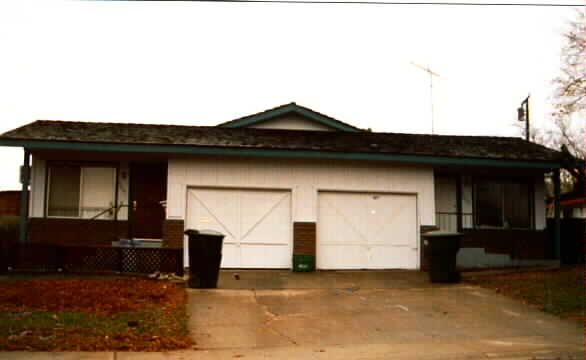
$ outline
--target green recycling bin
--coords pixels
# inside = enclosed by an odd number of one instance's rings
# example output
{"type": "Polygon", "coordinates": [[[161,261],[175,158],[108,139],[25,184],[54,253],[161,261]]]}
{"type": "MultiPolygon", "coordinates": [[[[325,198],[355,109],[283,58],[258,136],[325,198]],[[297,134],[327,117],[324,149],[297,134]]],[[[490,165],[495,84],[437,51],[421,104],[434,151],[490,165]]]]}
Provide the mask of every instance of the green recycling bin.
{"type": "Polygon", "coordinates": [[[464,234],[451,232],[430,232],[422,235],[426,254],[429,260],[429,273],[430,281],[436,283],[456,283],[460,281],[460,274],[457,270],[457,254],[460,248],[461,240],[464,234]]]}
{"type": "Polygon", "coordinates": [[[293,272],[311,272],[315,271],[315,255],[298,254],[294,254],[293,257],[293,272]]]}
{"type": "Polygon", "coordinates": [[[188,286],[192,288],[216,288],[218,280],[219,272],[222,256],[222,249],[224,234],[213,230],[199,230],[189,229],[184,232],[189,238],[188,247],[190,274],[188,282],[188,286]]]}

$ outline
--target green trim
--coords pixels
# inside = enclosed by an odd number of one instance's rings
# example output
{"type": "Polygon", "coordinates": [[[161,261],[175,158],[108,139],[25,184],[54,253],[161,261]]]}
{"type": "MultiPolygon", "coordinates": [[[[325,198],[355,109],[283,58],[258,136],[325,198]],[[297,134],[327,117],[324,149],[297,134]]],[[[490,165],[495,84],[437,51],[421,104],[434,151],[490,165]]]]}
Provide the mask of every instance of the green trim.
{"type": "Polygon", "coordinates": [[[278,108],[274,109],[255,115],[236,120],[223,124],[218,125],[218,127],[235,128],[245,127],[255,123],[263,122],[282,115],[293,112],[300,115],[322,124],[341,131],[352,132],[361,132],[362,130],[352,127],[305,108],[299,106],[295,104],[289,104],[278,108]]]}
{"type": "Polygon", "coordinates": [[[66,142],[32,140],[0,139],[0,146],[16,146],[23,147],[33,150],[61,150],[84,151],[114,152],[179,154],[206,155],[241,156],[314,159],[386,161],[418,164],[437,165],[491,166],[498,167],[513,167],[543,169],[557,169],[561,167],[559,162],[551,161],[539,161],[508,160],[436,156],[428,156],[381,153],[331,152],[311,150],[289,150],[242,148],[216,147],[181,145],[133,144],[66,142]]]}

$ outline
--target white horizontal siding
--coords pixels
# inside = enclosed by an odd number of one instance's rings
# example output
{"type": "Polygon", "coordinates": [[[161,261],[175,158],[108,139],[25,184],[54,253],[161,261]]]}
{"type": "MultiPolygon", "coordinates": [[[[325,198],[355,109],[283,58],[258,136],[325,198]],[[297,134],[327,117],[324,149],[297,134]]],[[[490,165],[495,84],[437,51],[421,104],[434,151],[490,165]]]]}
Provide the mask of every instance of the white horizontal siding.
{"type": "Polygon", "coordinates": [[[546,222],[545,199],[545,184],[543,176],[537,176],[535,182],[534,190],[535,200],[535,228],[538,230],[544,230],[547,226],[546,222]]]}
{"type": "Polygon", "coordinates": [[[118,220],[127,220],[128,218],[129,189],[129,180],[130,174],[128,164],[128,162],[124,161],[119,164],[118,179],[118,194],[117,198],[120,208],[118,211],[118,220]]]}
{"type": "Polygon", "coordinates": [[[32,157],[31,182],[30,190],[29,209],[29,217],[43,217],[44,213],[45,191],[46,164],[45,160],[39,158],[33,154],[32,157]]]}
{"type": "Polygon", "coordinates": [[[420,224],[434,224],[434,203],[433,170],[428,168],[401,166],[370,162],[312,161],[273,159],[194,158],[190,159],[170,159],[168,170],[167,219],[184,219],[186,207],[186,187],[266,188],[271,189],[288,189],[292,191],[292,219],[297,222],[315,222],[317,215],[317,191],[323,190],[408,193],[417,195],[420,224]]]}

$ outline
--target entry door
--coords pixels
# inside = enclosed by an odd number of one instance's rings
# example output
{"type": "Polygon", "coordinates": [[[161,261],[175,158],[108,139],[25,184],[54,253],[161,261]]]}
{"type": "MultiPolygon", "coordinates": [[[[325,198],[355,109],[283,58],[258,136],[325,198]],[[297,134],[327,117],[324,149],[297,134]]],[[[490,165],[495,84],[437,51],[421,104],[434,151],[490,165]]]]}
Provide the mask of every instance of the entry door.
{"type": "Polygon", "coordinates": [[[165,218],[165,210],[161,202],[166,199],[167,185],[167,163],[135,163],[130,165],[130,177],[131,197],[130,206],[131,214],[130,221],[131,237],[137,238],[162,239],[162,232],[163,222],[165,218]]]}
{"type": "Polygon", "coordinates": [[[188,194],[187,228],[203,230],[208,229],[218,231],[225,234],[223,249],[222,268],[291,268],[291,196],[289,191],[275,190],[240,189],[189,189],[188,194]]]}
{"type": "Polygon", "coordinates": [[[317,266],[322,269],[390,269],[394,268],[415,269],[418,265],[417,216],[416,195],[406,195],[364,193],[320,192],[318,196],[318,218],[317,229],[318,235],[317,266]]]}

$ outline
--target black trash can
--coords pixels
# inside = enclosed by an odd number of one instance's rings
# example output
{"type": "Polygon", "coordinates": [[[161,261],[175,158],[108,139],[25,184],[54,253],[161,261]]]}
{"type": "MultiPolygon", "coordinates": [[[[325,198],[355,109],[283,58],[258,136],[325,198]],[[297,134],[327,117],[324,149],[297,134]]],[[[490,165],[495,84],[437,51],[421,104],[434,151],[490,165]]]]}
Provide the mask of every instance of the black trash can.
{"type": "Polygon", "coordinates": [[[430,281],[435,283],[439,282],[444,283],[456,283],[460,281],[460,274],[457,270],[457,254],[460,248],[461,241],[463,234],[459,233],[445,232],[432,232],[421,235],[424,239],[425,253],[429,260],[429,273],[430,281]]]}
{"type": "Polygon", "coordinates": [[[216,231],[210,230],[199,230],[189,229],[184,232],[189,238],[188,246],[190,274],[188,282],[189,287],[194,288],[216,288],[217,284],[222,254],[222,247],[224,235],[216,231]]]}

